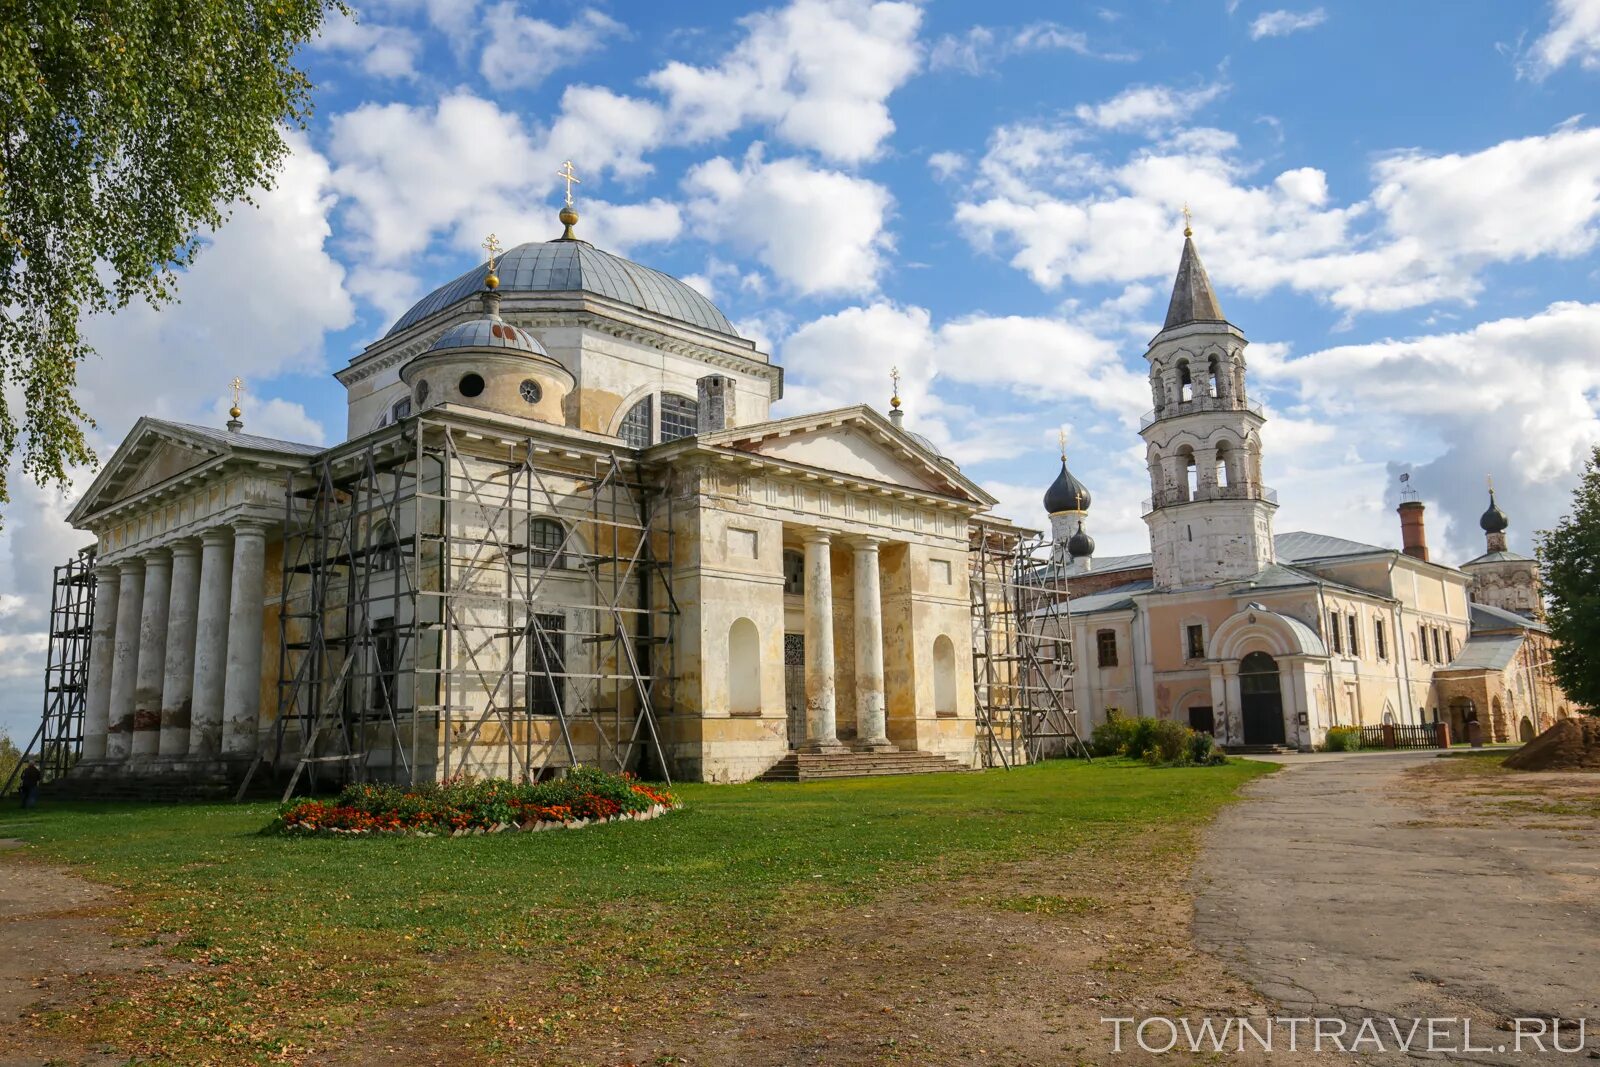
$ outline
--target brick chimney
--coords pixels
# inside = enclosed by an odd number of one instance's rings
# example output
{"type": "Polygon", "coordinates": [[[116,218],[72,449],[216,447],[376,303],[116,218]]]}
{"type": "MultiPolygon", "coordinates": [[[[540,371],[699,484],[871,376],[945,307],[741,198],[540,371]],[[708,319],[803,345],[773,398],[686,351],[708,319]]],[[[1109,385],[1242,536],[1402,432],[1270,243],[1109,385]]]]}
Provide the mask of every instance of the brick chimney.
{"type": "Polygon", "coordinates": [[[730,376],[712,374],[698,379],[698,433],[710,433],[731,428],[736,425],[735,382],[730,376]]]}
{"type": "Polygon", "coordinates": [[[1424,521],[1425,507],[1420,500],[1411,499],[1402,501],[1397,510],[1400,517],[1403,547],[1402,551],[1406,554],[1427,562],[1429,555],[1426,539],[1424,521]]]}

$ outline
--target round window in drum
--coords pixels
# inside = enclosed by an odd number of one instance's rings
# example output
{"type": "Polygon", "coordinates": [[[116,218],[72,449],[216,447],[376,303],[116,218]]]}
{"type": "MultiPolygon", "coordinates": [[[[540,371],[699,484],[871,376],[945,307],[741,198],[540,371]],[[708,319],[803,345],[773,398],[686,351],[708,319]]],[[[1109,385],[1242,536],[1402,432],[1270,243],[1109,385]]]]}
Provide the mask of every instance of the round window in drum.
{"type": "Polygon", "coordinates": [[[415,407],[420,408],[425,404],[429,396],[430,388],[428,381],[424,379],[418,381],[414,387],[415,407]]]}
{"type": "Polygon", "coordinates": [[[475,373],[468,373],[461,378],[458,384],[458,390],[463,397],[474,398],[482,394],[485,388],[484,378],[475,373]]]}
{"type": "Polygon", "coordinates": [[[531,379],[525,379],[520,383],[519,392],[523,400],[530,405],[537,405],[542,398],[542,390],[539,384],[531,379]]]}

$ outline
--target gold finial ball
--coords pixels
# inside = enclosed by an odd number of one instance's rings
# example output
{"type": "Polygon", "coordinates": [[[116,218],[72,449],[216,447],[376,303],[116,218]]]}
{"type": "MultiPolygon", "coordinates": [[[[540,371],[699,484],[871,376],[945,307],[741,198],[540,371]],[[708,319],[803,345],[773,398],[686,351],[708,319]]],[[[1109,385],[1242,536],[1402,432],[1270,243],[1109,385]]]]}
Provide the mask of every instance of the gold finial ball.
{"type": "Polygon", "coordinates": [[[242,409],[236,405],[229,409],[230,418],[237,419],[242,417],[242,409]]]}
{"type": "Polygon", "coordinates": [[[499,276],[492,271],[486,275],[484,281],[485,287],[490,290],[496,290],[500,282],[499,276]]]}
{"type": "Polygon", "coordinates": [[[559,220],[566,226],[570,227],[576,224],[579,220],[579,214],[569,205],[563,207],[558,216],[559,220]]]}

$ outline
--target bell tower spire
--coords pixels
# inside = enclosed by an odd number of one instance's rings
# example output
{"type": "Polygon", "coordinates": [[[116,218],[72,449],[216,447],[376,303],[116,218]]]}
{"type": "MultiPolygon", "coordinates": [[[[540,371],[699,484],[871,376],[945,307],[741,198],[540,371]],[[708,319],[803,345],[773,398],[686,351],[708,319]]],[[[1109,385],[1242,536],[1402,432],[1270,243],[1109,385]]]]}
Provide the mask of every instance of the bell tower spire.
{"type": "Polygon", "coordinates": [[[1186,204],[1184,240],[1166,320],[1146,352],[1154,407],[1141,421],[1152,490],[1144,511],[1151,538],[1155,587],[1159,589],[1185,588],[1250,577],[1275,561],[1272,524],[1277,495],[1261,483],[1260,430],[1264,422],[1260,406],[1247,398],[1244,349],[1248,343],[1241,331],[1226,320],[1196,248],[1186,204]]]}

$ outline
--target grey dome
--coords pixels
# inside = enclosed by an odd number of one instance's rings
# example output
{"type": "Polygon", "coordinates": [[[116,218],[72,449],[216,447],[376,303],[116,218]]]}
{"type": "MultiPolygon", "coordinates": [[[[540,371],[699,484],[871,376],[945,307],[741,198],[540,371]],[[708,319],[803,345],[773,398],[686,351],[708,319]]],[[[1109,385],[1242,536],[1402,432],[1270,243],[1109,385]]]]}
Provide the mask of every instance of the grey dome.
{"type": "Polygon", "coordinates": [[[1489,506],[1480,519],[1480,526],[1486,533],[1503,533],[1509,526],[1509,518],[1497,505],[1493,490],[1490,490],[1489,499],[1489,506]]]}
{"type": "Polygon", "coordinates": [[[1084,529],[1082,522],[1080,522],[1076,531],[1068,541],[1068,554],[1073,559],[1091,557],[1094,553],[1096,545],[1093,539],[1084,529]]]}
{"type": "MultiPolygon", "coordinates": [[[[737,337],[733,324],[706,297],[676,278],[573,239],[524,243],[506,251],[495,264],[500,294],[588,292],[711,331],[737,337]]],[[[396,322],[388,334],[397,334],[429,316],[484,290],[488,264],[482,263],[421,299],[396,322]]]]}
{"type": "Polygon", "coordinates": [[[429,353],[458,348],[500,348],[532,355],[547,356],[546,351],[537,339],[526,331],[497,319],[481,318],[457,324],[446,330],[428,349],[429,353]]]}
{"type": "Polygon", "coordinates": [[[1066,463],[1063,458],[1060,472],[1043,496],[1043,504],[1048,515],[1072,511],[1088,511],[1091,501],[1091,496],[1087,488],[1073,475],[1068,471],[1066,463]]]}

